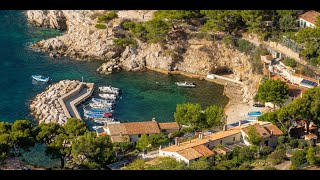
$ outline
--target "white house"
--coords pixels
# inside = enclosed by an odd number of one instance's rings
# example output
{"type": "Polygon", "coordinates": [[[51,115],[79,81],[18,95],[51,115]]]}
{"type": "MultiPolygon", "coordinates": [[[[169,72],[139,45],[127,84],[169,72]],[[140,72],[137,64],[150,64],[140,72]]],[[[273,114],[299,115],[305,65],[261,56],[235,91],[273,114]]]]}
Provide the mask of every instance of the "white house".
{"type": "Polygon", "coordinates": [[[299,17],[299,26],[300,28],[311,27],[316,27],[316,20],[319,15],[320,17],[320,13],[316,11],[312,10],[310,11],[309,11],[305,13],[300,16],[299,17]]]}
{"type": "Polygon", "coordinates": [[[278,136],[283,135],[282,131],[270,122],[261,122],[257,121],[252,123],[245,124],[241,124],[241,120],[238,126],[233,128],[227,129],[227,126],[225,126],[224,130],[211,134],[205,136],[200,132],[199,137],[186,142],[180,143],[178,139],[175,140],[175,144],[171,146],[165,148],[159,149],[159,156],[166,156],[174,158],[178,161],[182,161],[188,164],[193,161],[198,159],[202,157],[209,157],[215,155],[217,151],[213,150],[218,146],[226,146],[226,147],[238,144],[243,144],[250,145],[245,139],[248,131],[247,127],[253,126],[253,127],[257,128],[259,135],[263,137],[261,144],[265,144],[273,147],[276,143],[278,136]]]}

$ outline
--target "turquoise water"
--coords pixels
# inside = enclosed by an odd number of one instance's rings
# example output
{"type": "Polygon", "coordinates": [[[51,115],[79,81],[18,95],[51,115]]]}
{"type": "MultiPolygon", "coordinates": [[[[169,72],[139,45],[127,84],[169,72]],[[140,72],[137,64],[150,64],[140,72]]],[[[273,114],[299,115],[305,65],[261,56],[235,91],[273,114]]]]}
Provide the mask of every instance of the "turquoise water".
{"type": "MultiPolygon", "coordinates": [[[[223,86],[204,81],[188,78],[181,76],[169,76],[150,71],[140,72],[123,72],[110,75],[102,75],[96,72],[96,70],[102,62],[100,61],[85,62],[73,60],[68,58],[56,59],[51,59],[46,53],[36,52],[29,48],[28,44],[47,38],[56,36],[63,33],[55,30],[33,27],[26,22],[26,18],[22,11],[0,11],[0,82],[1,86],[0,101],[0,121],[14,122],[19,119],[25,119],[34,120],[29,114],[28,104],[31,99],[46,88],[51,83],[55,83],[64,79],[70,79],[79,80],[83,77],[84,81],[96,83],[96,87],[100,85],[110,85],[121,88],[124,93],[115,108],[114,117],[122,122],[135,121],[143,121],[150,120],[154,116],[158,122],[174,121],[173,114],[178,103],[183,103],[190,102],[199,103],[204,107],[212,104],[225,106],[228,100],[227,97],[222,96],[223,86]],[[41,86],[32,84],[30,77],[33,74],[41,74],[52,77],[52,82],[41,86]],[[196,88],[189,89],[176,87],[175,82],[185,80],[193,82],[197,84],[196,88]]],[[[95,92],[93,96],[98,96],[95,92]]]]}

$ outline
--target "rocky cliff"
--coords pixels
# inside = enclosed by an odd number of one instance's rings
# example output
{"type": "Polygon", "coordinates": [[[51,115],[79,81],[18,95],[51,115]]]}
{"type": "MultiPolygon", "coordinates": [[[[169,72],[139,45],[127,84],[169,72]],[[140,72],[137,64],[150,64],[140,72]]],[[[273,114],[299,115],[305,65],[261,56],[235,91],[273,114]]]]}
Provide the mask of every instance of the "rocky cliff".
{"type": "Polygon", "coordinates": [[[51,57],[69,56],[75,59],[80,59],[85,60],[96,59],[105,61],[98,70],[102,73],[108,73],[121,68],[134,71],[143,69],[147,66],[169,71],[176,70],[205,76],[209,73],[214,73],[224,71],[232,71],[235,79],[243,81],[245,85],[243,89],[245,101],[251,100],[262,77],[252,72],[252,66],[249,61],[249,57],[232,48],[227,47],[220,41],[210,41],[204,38],[195,38],[189,35],[192,33],[184,27],[173,29],[167,34],[167,44],[153,44],[142,42],[138,40],[138,48],[128,46],[120,48],[114,45],[113,39],[124,36],[125,32],[121,27],[121,23],[126,19],[130,19],[134,21],[146,21],[152,18],[153,11],[117,11],[119,17],[109,22],[106,29],[99,29],[95,27],[98,21],[96,17],[108,11],[64,10],[51,10],[49,11],[28,11],[27,16],[30,23],[37,25],[60,29],[66,29],[66,33],[61,36],[41,41],[32,45],[33,48],[49,52],[51,57]]]}

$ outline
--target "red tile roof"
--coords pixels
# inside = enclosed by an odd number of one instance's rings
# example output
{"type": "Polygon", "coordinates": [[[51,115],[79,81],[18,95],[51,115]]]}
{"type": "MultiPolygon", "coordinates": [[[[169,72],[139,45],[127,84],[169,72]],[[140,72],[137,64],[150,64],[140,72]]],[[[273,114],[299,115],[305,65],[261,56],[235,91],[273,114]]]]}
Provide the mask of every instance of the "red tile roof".
{"type": "Polygon", "coordinates": [[[174,129],[179,130],[180,128],[180,126],[175,122],[170,122],[166,123],[157,123],[159,124],[159,128],[162,129],[174,129]]]}
{"type": "Polygon", "coordinates": [[[247,134],[248,134],[249,130],[249,128],[253,127],[256,128],[256,129],[260,136],[264,137],[267,138],[265,137],[270,137],[270,133],[265,129],[267,128],[265,128],[261,125],[258,123],[253,124],[255,125],[248,126],[241,129],[242,130],[247,134]]]}
{"type": "Polygon", "coordinates": [[[305,139],[310,139],[308,140],[312,139],[316,139],[318,137],[314,134],[307,134],[309,135],[305,135],[305,139]]]}
{"type": "Polygon", "coordinates": [[[210,150],[210,149],[203,145],[200,145],[192,148],[194,149],[204,156],[207,157],[209,157],[215,154],[210,150]]]}
{"type": "Polygon", "coordinates": [[[285,134],[276,126],[272,124],[269,124],[264,126],[270,133],[270,135],[272,130],[273,134],[273,135],[277,136],[281,136],[285,134]]]}
{"type": "Polygon", "coordinates": [[[316,22],[317,17],[320,16],[320,13],[316,11],[312,10],[313,11],[309,11],[301,15],[300,18],[313,24],[317,23],[316,22]]]}
{"type": "Polygon", "coordinates": [[[149,121],[147,122],[132,122],[128,123],[112,124],[107,125],[107,127],[109,130],[110,131],[110,135],[114,136],[116,135],[120,135],[120,131],[123,135],[129,135],[148,134],[156,134],[160,133],[160,130],[157,122],[149,121]]]}

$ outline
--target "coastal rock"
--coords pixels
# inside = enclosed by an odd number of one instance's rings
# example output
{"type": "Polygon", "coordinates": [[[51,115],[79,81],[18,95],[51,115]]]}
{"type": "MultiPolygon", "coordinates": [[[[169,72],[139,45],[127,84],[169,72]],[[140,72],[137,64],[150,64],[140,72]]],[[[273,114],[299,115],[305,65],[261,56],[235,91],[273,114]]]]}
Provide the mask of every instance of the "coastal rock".
{"type": "Polygon", "coordinates": [[[47,90],[37,95],[30,104],[31,113],[39,120],[39,123],[48,123],[52,122],[61,124],[62,125],[66,123],[67,119],[67,117],[64,112],[61,105],[58,100],[61,96],[68,92],[72,91],[74,89],[79,85],[80,81],[68,80],[63,80],[61,81],[48,87],[47,90]],[[61,91],[65,91],[62,94],[61,91]]]}
{"type": "Polygon", "coordinates": [[[60,10],[35,10],[31,11],[27,11],[27,13],[28,21],[33,24],[39,26],[58,29],[64,30],[67,29],[66,20],[64,15],[62,11],[60,10]]]}

